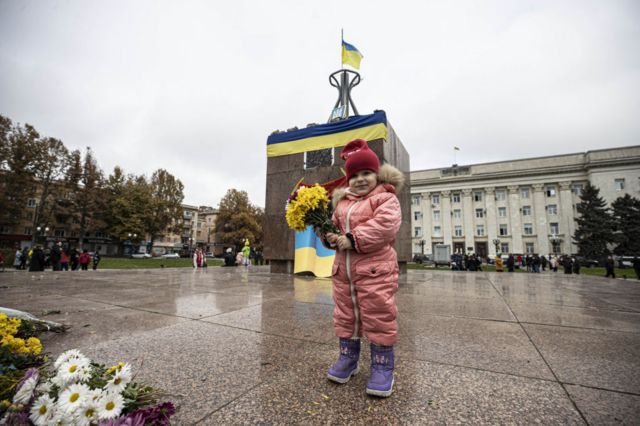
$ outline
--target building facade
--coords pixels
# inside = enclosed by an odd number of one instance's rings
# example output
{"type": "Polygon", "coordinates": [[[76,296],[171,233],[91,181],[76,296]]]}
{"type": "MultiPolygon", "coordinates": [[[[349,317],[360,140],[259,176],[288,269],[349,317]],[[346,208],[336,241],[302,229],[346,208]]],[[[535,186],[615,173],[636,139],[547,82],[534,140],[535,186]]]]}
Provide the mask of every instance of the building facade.
{"type": "Polygon", "coordinates": [[[439,244],[450,245],[452,253],[475,253],[481,257],[494,256],[498,253],[575,254],[578,248],[571,240],[576,228],[577,205],[582,190],[588,181],[600,189],[600,195],[609,205],[617,198],[626,194],[640,199],[640,146],[589,151],[581,153],[452,167],[415,171],[411,172],[411,191],[412,245],[414,254],[432,254],[434,246],[439,244]]]}

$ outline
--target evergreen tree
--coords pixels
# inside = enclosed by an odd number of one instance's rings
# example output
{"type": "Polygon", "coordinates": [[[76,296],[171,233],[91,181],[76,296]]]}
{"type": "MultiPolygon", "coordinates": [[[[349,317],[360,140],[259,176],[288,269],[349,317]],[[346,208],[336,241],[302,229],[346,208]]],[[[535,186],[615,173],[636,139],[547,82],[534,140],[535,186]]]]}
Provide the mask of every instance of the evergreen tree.
{"type": "Polygon", "coordinates": [[[219,206],[215,226],[215,231],[217,235],[216,240],[228,244],[233,245],[237,250],[243,246],[245,239],[248,239],[254,247],[259,247],[262,243],[262,224],[264,213],[261,208],[251,205],[246,191],[239,191],[235,189],[229,189],[226,194],[221,200],[219,206]]]}
{"type": "Polygon", "coordinates": [[[588,182],[581,194],[580,201],[577,205],[577,210],[580,216],[576,219],[577,227],[572,240],[578,245],[578,254],[588,258],[600,258],[610,253],[606,244],[614,242],[613,231],[613,223],[609,211],[603,198],[599,197],[599,189],[588,182]]]}
{"type": "Polygon", "coordinates": [[[617,198],[612,204],[612,210],[613,224],[615,232],[615,241],[617,245],[614,250],[615,255],[636,256],[640,256],[640,200],[627,194],[623,197],[617,198]]]}

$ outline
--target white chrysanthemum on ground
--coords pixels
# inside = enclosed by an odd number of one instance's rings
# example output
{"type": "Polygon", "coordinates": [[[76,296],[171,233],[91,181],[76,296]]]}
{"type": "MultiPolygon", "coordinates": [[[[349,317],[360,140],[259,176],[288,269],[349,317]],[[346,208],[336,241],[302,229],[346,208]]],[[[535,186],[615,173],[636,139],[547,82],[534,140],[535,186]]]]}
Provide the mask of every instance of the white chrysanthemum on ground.
{"type": "Polygon", "coordinates": [[[13,399],[14,403],[26,404],[30,401],[33,396],[34,391],[37,385],[38,379],[38,375],[30,377],[26,380],[24,382],[17,391],[13,399]]]}
{"type": "Polygon", "coordinates": [[[127,364],[121,369],[116,371],[112,379],[108,381],[105,388],[108,392],[117,393],[122,392],[131,381],[132,377],[131,370],[130,368],[125,368],[129,365],[127,364]]]}
{"type": "Polygon", "coordinates": [[[79,426],[89,426],[92,424],[97,424],[99,420],[98,416],[99,408],[98,401],[88,400],[76,413],[76,424],[79,426]]]}
{"type": "Polygon", "coordinates": [[[44,426],[49,425],[53,423],[53,419],[55,415],[55,403],[53,399],[47,395],[42,395],[35,401],[30,411],[30,420],[37,426],[44,426]]]}
{"type": "Polygon", "coordinates": [[[73,358],[61,365],[58,370],[58,374],[65,383],[74,383],[84,381],[88,381],[90,376],[89,369],[89,362],[87,359],[73,358]]]}
{"type": "Polygon", "coordinates": [[[61,365],[68,361],[72,359],[83,359],[89,361],[79,350],[75,349],[70,350],[66,351],[60,355],[57,359],[54,364],[54,368],[58,369],[61,365]]]}
{"type": "Polygon", "coordinates": [[[113,419],[120,416],[122,410],[124,405],[124,401],[123,397],[119,394],[111,393],[106,393],[100,398],[99,403],[99,410],[98,415],[101,420],[113,419]]]}
{"type": "Polygon", "coordinates": [[[65,413],[75,413],[80,407],[84,405],[88,397],[90,389],[84,384],[72,384],[61,393],[58,400],[58,408],[65,413]]]}

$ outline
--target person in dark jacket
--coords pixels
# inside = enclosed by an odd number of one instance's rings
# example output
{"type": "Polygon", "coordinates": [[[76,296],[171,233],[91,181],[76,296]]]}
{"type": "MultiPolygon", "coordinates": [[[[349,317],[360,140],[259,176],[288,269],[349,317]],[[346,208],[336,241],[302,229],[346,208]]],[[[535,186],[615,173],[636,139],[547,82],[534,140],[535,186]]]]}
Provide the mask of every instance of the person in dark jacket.
{"type": "Polygon", "coordinates": [[[45,261],[45,256],[41,246],[37,245],[33,250],[30,263],[29,270],[31,272],[44,271],[45,261]]]}
{"type": "Polygon", "coordinates": [[[27,246],[25,246],[22,251],[22,255],[20,261],[21,259],[20,268],[18,268],[22,270],[26,269],[27,263],[29,256],[29,247],[27,246]]]}
{"type": "MultiPolygon", "coordinates": [[[[101,257],[97,249],[93,256],[93,270],[97,270],[99,262],[100,262],[101,258],[101,257]]],[[[99,248],[98,249],[99,251],[99,248]]]]}
{"type": "Polygon", "coordinates": [[[638,280],[640,280],[640,260],[636,255],[633,259],[633,263],[632,264],[636,274],[638,280]]]}
{"type": "Polygon", "coordinates": [[[53,271],[60,271],[61,269],[61,242],[57,241],[56,241],[52,248],[50,252],[50,261],[53,271]]]}
{"type": "Polygon", "coordinates": [[[571,274],[572,272],[572,262],[570,257],[568,256],[564,256],[562,260],[562,264],[564,268],[564,273],[567,274],[571,274]]]}
{"type": "Polygon", "coordinates": [[[223,266],[227,267],[231,266],[235,266],[235,256],[234,256],[232,248],[228,248],[224,256],[224,264],[223,266]]]}
{"type": "Polygon", "coordinates": [[[515,259],[513,255],[511,254],[509,254],[506,264],[507,266],[508,272],[514,272],[515,266],[515,259]]]}
{"type": "Polygon", "coordinates": [[[70,255],[71,269],[73,271],[77,270],[79,265],[79,254],[77,249],[73,248],[70,255]]]}
{"type": "Polygon", "coordinates": [[[614,270],[615,264],[614,260],[612,256],[608,256],[605,263],[606,272],[606,276],[604,277],[610,277],[615,279],[615,272],[614,270]]]}
{"type": "Polygon", "coordinates": [[[574,258],[572,259],[573,263],[573,273],[576,274],[580,274],[580,270],[581,266],[579,261],[576,259],[574,258]]]}

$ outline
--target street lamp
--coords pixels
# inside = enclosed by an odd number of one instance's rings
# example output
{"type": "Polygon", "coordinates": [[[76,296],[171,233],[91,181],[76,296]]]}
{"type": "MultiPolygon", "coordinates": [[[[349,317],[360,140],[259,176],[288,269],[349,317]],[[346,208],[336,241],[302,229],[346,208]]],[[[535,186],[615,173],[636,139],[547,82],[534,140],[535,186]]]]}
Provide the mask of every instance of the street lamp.
{"type": "Polygon", "coordinates": [[[421,249],[421,254],[424,255],[424,247],[426,242],[424,241],[426,240],[422,240],[420,241],[421,249]]]}
{"type": "Polygon", "coordinates": [[[496,251],[496,255],[497,255],[499,251],[499,247],[500,243],[501,242],[499,238],[496,238],[492,241],[495,247],[496,251]]]}
{"type": "Polygon", "coordinates": [[[43,232],[46,239],[46,236],[49,231],[49,227],[47,226],[37,226],[37,228],[36,229],[39,237],[42,237],[43,232]]]}

